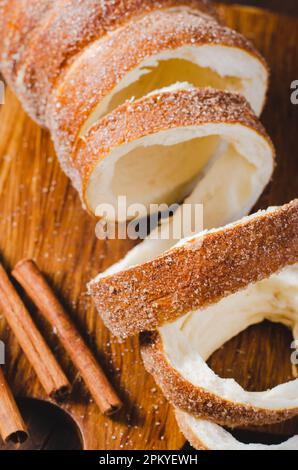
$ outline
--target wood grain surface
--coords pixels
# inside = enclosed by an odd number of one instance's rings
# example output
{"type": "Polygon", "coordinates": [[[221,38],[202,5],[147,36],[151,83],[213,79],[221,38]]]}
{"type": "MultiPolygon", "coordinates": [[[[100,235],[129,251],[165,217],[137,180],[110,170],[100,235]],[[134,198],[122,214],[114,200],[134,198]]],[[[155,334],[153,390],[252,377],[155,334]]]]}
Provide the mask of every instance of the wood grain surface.
{"type": "Polygon", "coordinates": [[[283,14],[294,15],[298,15],[298,5],[297,0],[282,0],[284,1],[278,0],[222,0],[222,3],[230,5],[246,5],[267,9],[271,11],[275,11],[283,14]]]}
{"type": "MultiPolygon", "coordinates": [[[[180,449],[186,441],[178,430],[171,408],[144,369],[139,353],[137,337],[120,344],[111,337],[96,313],[91,301],[86,295],[85,285],[88,280],[123,256],[133,246],[131,241],[98,241],[94,234],[95,222],[82,209],[77,194],[59,168],[48,133],[37,126],[27,117],[11,91],[7,89],[5,105],[0,107],[0,258],[9,271],[20,258],[32,257],[36,260],[106,371],[125,404],[122,412],[111,419],[102,417],[86,391],[51,329],[45,324],[19,287],[19,291],[74,386],[73,396],[61,407],[73,416],[82,432],[84,447],[90,449],[180,449]]],[[[271,204],[282,204],[298,196],[298,172],[297,151],[298,107],[290,103],[290,83],[298,77],[298,19],[249,8],[228,6],[222,8],[228,25],[236,28],[253,40],[269,62],[272,72],[268,102],[262,119],[277,148],[277,165],[273,180],[256,206],[264,208],[271,204]]],[[[262,390],[292,378],[294,372],[290,360],[292,338],[288,331],[281,326],[265,323],[251,328],[232,340],[212,356],[209,363],[216,372],[225,377],[234,377],[248,390],[262,390]]],[[[46,399],[33,371],[2,318],[0,324],[0,337],[6,344],[6,374],[16,396],[46,399]]],[[[287,436],[298,431],[298,421],[294,421],[262,430],[265,436],[287,436]]]]}

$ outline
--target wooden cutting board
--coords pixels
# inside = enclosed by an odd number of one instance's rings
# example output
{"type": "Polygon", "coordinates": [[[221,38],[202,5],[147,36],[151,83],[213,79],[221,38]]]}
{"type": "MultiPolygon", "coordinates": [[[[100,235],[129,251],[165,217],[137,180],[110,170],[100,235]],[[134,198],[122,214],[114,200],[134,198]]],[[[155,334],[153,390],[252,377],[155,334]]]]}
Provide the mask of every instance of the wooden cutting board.
{"type": "MultiPolygon", "coordinates": [[[[123,411],[112,419],[102,417],[95,404],[91,402],[68,359],[51,330],[40,319],[37,313],[26,297],[20,292],[68,375],[74,382],[73,397],[64,405],[64,409],[72,415],[81,430],[85,449],[180,449],[185,441],[178,429],[171,408],[156,387],[152,378],[145,372],[139,353],[138,338],[130,339],[121,345],[111,337],[96,313],[91,300],[86,296],[85,285],[88,280],[123,256],[133,246],[131,241],[99,242],[94,235],[95,222],[83,211],[77,194],[59,168],[49,134],[33,123],[25,114],[16,98],[7,90],[5,105],[0,110],[0,255],[8,271],[20,258],[31,257],[36,259],[107,372],[125,404],[123,411]]],[[[290,83],[298,77],[298,19],[281,16],[257,9],[233,6],[221,8],[228,25],[237,29],[253,40],[269,62],[272,72],[268,103],[262,119],[277,148],[277,166],[273,180],[258,204],[258,208],[264,208],[271,204],[282,204],[298,196],[298,107],[290,103],[290,83]]],[[[285,328],[267,323],[253,327],[232,340],[212,356],[209,362],[216,372],[225,377],[234,377],[248,390],[261,390],[293,378],[290,354],[291,335],[285,328]]],[[[7,362],[6,373],[16,395],[46,399],[33,371],[3,319],[0,322],[0,338],[6,342],[7,362]]],[[[298,420],[264,429],[266,441],[268,434],[287,436],[298,431],[298,420]]]]}

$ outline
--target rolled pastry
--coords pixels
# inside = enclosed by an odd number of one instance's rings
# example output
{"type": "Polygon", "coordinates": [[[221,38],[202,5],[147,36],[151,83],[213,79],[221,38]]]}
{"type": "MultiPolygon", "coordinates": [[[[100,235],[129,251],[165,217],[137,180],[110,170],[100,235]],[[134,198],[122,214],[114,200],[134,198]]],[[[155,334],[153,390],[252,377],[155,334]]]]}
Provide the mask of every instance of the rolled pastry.
{"type": "Polygon", "coordinates": [[[137,265],[111,275],[104,275],[91,282],[89,289],[105,322],[115,335],[124,337],[148,330],[153,330],[192,311],[204,308],[240,290],[277,272],[287,265],[295,264],[298,260],[298,232],[297,228],[298,208],[298,201],[296,200],[284,206],[260,212],[224,227],[203,232],[193,237],[181,241],[171,249],[154,259],[141,265],[137,265]]]}
{"type": "Polygon", "coordinates": [[[75,177],[76,169],[74,164],[76,144],[83,140],[87,140],[94,124],[128,100],[135,100],[165,87],[186,82],[195,88],[210,86],[216,89],[239,92],[245,96],[257,115],[262,111],[268,83],[268,72],[265,62],[245,38],[231,29],[222,26],[213,18],[184,6],[154,11],[134,21],[93,43],[72,63],[53,91],[48,103],[47,112],[47,124],[51,131],[59,159],[64,169],[71,178],[75,187],[80,190],[79,180],[75,177]]]}
{"type": "Polygon", "coordinates": [[[291,265],[287,264],[278,272],[245,288],[225,297],[218,302],[200,310],[195,310],[178,319],[159,328],[157,332],[143,336],[142,356],[146,367],[152,374],[171,403],[194,416],[213,421],[219,424],[230,426],[262,425],[286,420],[298,414],[298,378],[262,392],[250,392],[245,390],[233,379],[219,377],[209,367],[206,362],[211,355],[226,342],[250,326],[266,320],[281,323],[292,329],[294,338],[298,340],[298,263],[291,265]]]}
{"type": "Polygon", "coordinates": [[[167,398],[174,406],[195,416],[228,426],[261,425],[283,421],[298,414],[298,379],[278,386],[264,392],[247,392],[233,379],[221,379],[206,364],[207,358],[227,341],[251,325],[267,319],[284,324],[292,329],[294,338],[298,338],[298,199],[286,205],[262,211],[221,228],[206,231],[181,241],[170,250],[149,262],[129,268],[111,275],[104,275],[91,283],[89,289],[105,322],[114,334],[123,337],[147,330],[157,330],[141,336],[141,351],[145,366],[153,376],[167,398]]]}
{"type": "MultiPolygon", "coordinates": [[[[93,0],[58,0],[54,2],[31,0],[3,0],[0,25],[1,35],[4,39],[0,47],[1,71],[31,117],[50,129],[61,166],[82,196],[82,183],[81,166],[77,156],[78,148],[100,124],[100,120],[128,101],[133,102],[166,87],[181,88],[181,84],[194,88],[210,86],[218,90],[225,90],[241,93],[248,100],[257,116],[263,108],[268,85],[268,69],[265,61],[250,42],[240,34],[220,24],[216,10],[208,0],[117,0],[112,2],[93,0]]],[[[89,163],[86,156],[85,167],[89,163]]]]}
{"type": "Polygon", "coordinates": [[[3,22],[0,21],[0,30],[3,41],[0,47],[1,57],[1,69],[7,81],[21,100],[24,107],[30,116],[42,125],[46,124],[46,106],[49,98],[58,81],[74,60],[93,42],[105,36],[112,31],[153,11],[184,6],[195,9],[208,17],[217,16],[215,10],[208,0],[116,0],[112,2],[108,0],[3,0],[3,16],[3,22]]]}

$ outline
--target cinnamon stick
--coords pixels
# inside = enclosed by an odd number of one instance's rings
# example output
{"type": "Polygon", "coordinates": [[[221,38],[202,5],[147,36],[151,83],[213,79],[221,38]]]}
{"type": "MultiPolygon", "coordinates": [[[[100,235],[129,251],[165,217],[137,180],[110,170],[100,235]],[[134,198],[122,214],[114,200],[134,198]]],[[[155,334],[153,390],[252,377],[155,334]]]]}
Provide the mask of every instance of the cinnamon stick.
{"type": "Polygon", "coordinates": [[[16,265],[12,273],[22,286],[48,322],[56,329],[57,335],[85,383],[95,401],[103,414],[109,415],[117,411],[122,405],[120,400],[104,373],[67,314],[37,266],[32,260],[23,260],[16,265]]]}
{"type": "Polygon", "coordinates": [[[12,393],[8,385],[3,373],[2,369],[0,367],[0,434],[2,438],[5,443],[12,443],[16,444],[25,442],[28,437],[27,429],[25,424],[22,418],[12,393]]]}
{"type": "Polygon", "coordinates": [[[10,281],[2,265],[0,263],[0,308],[7,322],[15,335],[18,342],[35,371],[46,393],[52,398],[59,399],[63,398],[69,391],[70,385],[66,377],[51,351],[33,321],[29,313],[10,281]]]}

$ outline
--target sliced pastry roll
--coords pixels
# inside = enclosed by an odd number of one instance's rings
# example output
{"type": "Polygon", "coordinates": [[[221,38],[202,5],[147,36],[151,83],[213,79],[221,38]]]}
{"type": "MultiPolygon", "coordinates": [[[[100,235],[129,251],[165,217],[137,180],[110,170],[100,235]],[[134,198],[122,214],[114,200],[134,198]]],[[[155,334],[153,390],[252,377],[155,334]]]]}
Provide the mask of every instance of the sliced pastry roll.
{"type": "MultiPolygon", "coordinates": [[[[155,332],[144,334],[142,338],[142,355],[146,368],[151,372],[171,403],[190,414],[227,426],[260,425],[286,420],[298,414],[298,379],[282,384],[263,392],[247,392],[233,379],[221,379],[207,365],[206,360],[227,341],[251,325],[267,320],[284,324],[292,330],[294,338],[298,340],[298,200],[288,205],[262,212],[222,229],[215,230],[181,244],[181,248],[186,250],[184,258],[188,260],[188,278],[182,264],[178,261],[173,250],[164,255],[173,262],[169,271],[180,280],[180,285],[173,296],[158,292],[152,302],[163,307],[169,304],[168,315],[175,313],[180,317],[174,321],[170,320],[155,332]],[[181,317],[185,304],[189,311],[181,317]],[[206,307],[193,307],[206,302],[206,307]]],[[[173,283],[161,273],[159,279],[168,285],[173,283]]],[[[157,267],[155,275],[160,273],[157,267]]]]}
{"type": "MultiPolygon", "coordinates": [[[[100,204],[108,202],[114,207],[118,195],[126,194],[129,203],[140,202],[146,206],[150,202],[175,202],[183,197],[185,189],[193,185],[192,191],[186,202],[204,204],[204,225],[208,228],[231,222],[247,213],[256,201],[271,176],[274,152],[270,140],[250,109],[243,97],[234,94],[208,90],[182,90],[150,96],[132,104],[125,104],[101,122],[90,133],[86,142],[82,142],[77,155],[77,164],[82,176],[85,201],[90,210],[96,213],[100,204]]],[[[205,272],[208,266],[201,257],[200,245],[209,246],[208,252],[211,259],[222,259],[223,252],[212,245],[213,235],[207,236],[199,235],[198,242],[181,243],[169,252],[160,255],[178,241],[171,239],[146,239],[129,253],[127,258],[106,272],[100,275],[89,284],[89,289],[103,319],[114,334],[123,337],[145,330],[153,330],[169,319],[173,319],[187,312],[191,299],[195,299],[195,307],[204,306],[213,296],[205,277],[205,272]],[[199,270],[200,276],[198,282],[204,282],[203,295],[197,296],[191,283],[187,288],[180,289],[194,270],[199,270]],[[180,294],[187,303],[184,307],[178,300],[180,294]]],[[[246,238],[240,236],[244,230],[241,223],[238,229],[224,229],[237,243],[245,248],[246,238]]],[[[256,275],[248,271],[242,279],[243,288],[247,281],[253,282],[256,275]]],[[[266,225],[267,218],[258,217],[256,223],[266,225]]],[[[243,262],[233,271],[238,279],[243,262]]],[[[167,223],[174,223],[178,212],[167,223]]],[[[236,257],[231,245],[229,255],[236,257]]],[[[221,230],[217,238],[221,240],[221,230]]],[[[220,285],[215,288],[220,292],[220,285]]]]}
{"type": "Polygon", "coordinates": [[[77,150],[81,142],[87,140],[92,129],[104,117],[127,101],[135,101],[166,87],[207,87],[241,93],[247,99],[256,114],[260,114],[263,107],[268,85],[268,69],[265,61],[250,42],[240,34],[220,24],[216,10],[208,0],[117,0],[112,2],[93,0],[58,0],[54,2],[31,0],[2,0],[1,5],[0,33],[4,39],[0,46],[0,68],[5,78],[14,90],[31,117],[50,129],[62,167],[82,195],[83,191],[80,170],[77,166],[77,150]]]}
{"type": "Polygon", "coordinates": [[[64,169],[72,178],[74,184],[77,188],[79,184],[72,171],[75,147],[80,140],[87,140],[91,128],[103,117],[128,100],[136,100],[165,87],[185,82],[194,87],[203,87],[210,86],[216,89],[238,92],[245,96],[257,115],[261,113],[268,84],[268,70],[265,62],[249,41],[234,31],[219,24],[214,18],[190,7],[176,7],[153,11],[134,20],[91,44],[73,61],[57,84],[49,100],[46,114],[48,126],[51,130],[57,152],[64,169]]]}
{"type": "Polygon", "coordinates": [[[59,80],[71,64],[90,44],[129,22],[133,22],[152,11],[184,6],[199,12],[209,18],[217,16],[214,8],[208,0],[112,0],[54,0],[0,0],[0,31],[2,39],[0,47],[1,69],[7,81],[21,100],[24,107],[31,117],[43,125],[47,123],[46,108],[49,99],[59,80]]]}
{"type": "Polygon", "coordinates": [[[142,355],[146,368],[153,376],[170,402],[180,409],[194,416],[228,426],[261,425],[282,421],[298,414],[298,379],[289,382],[263,392],[247,392],[235,380],[219,378],[205,363],[212,353],[233,337],[250,326],[266,319],[284,324],[292,329],[294,338],[298,340],[298,200],[287,205],[262,211],[221,228],[205,231],[193,237],[182,240],[170,250],[149,262],[129,268],[117,273],[99,278],[89,285],[89,289],[105,322],[115,335],[125,337],[145,330],[157,330],[144,333],[141,338],[142,355]]]}
{"type": "MultiPolygon", "coordinates": [[[[125,195],[128,206],[135,203],[143,204],[149,214],[150,204],[164,203],[169,204],[182,201],[189,195],[187,202],[204,204],[205,212],[205,222],[209,228],[231,221],[249,211],[270,179],[273,167],[274,150],[269,138],[245,99],[237,94],[209,89],[172,89],[153,93],[137,101],[127,102],[99,121],[78,144],[74,158],[74,164],[79,172],[85,205],[91,213],[101,216],[100,209],[101,205],[108,204],[116,208],[119,196],[125,195]]],[[[116,214],[116,219],[122,218],[123,214],[116,214]]]]}

